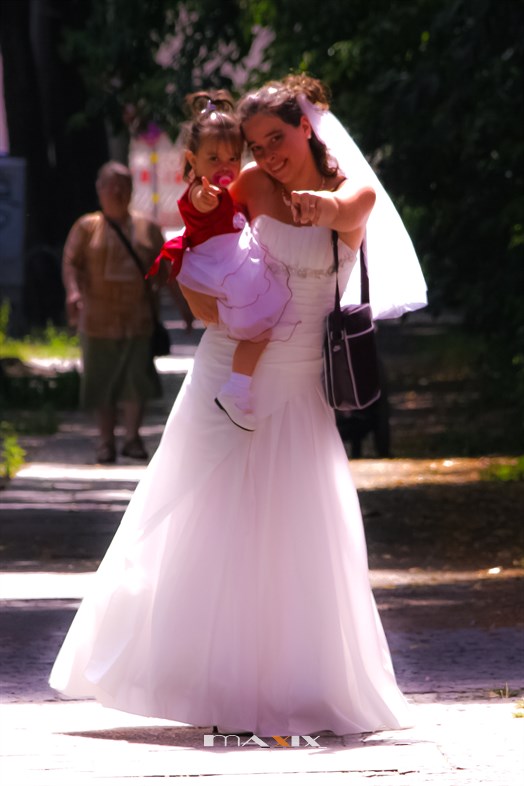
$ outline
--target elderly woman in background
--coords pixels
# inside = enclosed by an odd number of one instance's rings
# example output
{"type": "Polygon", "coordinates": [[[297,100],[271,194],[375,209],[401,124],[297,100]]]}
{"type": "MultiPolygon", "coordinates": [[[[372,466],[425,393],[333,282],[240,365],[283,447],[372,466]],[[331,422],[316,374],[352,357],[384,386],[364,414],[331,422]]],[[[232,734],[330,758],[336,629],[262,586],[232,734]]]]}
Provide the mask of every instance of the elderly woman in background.
{"type": "Polygon", "coordinates": [[[101,210],[84,215],[77,220],[70,231],[64,247],[63,266],[68,322],[80,332],[83,361],[81,400],[84,407],[95,412],[99,435],[96,457],[98,463],[108,464],[116,461],[115,433],[118,406],[122,410],[125,439],[121,454],[140,461],[149,458],[140,434],[145,404],[148,399],[160,395],[160,383],[152,359],[150,346],[153,328],[152,293],[147,291],[144,276],[160,250],[164,241],[159,226],[148,218],[129,209],[132,192],[132,177],[129,168],[116,162],[107,162],[99,171],[96,183],[96,189],[101,210]],[[129,242],[136,256],[132,255],[123,238],[129,242]],[[138,261],[142,268],[143,276],[138,267],[138,261]]]}

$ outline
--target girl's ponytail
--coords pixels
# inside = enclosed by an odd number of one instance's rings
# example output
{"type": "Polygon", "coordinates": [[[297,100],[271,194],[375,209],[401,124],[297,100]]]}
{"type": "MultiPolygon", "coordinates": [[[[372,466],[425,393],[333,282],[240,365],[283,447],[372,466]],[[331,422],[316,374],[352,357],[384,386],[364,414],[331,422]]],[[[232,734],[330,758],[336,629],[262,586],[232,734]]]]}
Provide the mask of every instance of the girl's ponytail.
{"type": "MultiPolygon", "coordinates": [[[[234,113],[235,109],[234,100],[228,91],[224,90],[215,91],[201,91],[190,94],[185,98],[184,104],[190,119],[183,127],[183,143],[185,148],[196,154],[204,137],[213,136],[230,144],[240,157],[243,149],[243,140],[239,122],[234,113]]],[[[191,180],[191,166],[186,158],[183,176],[186,181],[191,180]]]]}
{"type": "Polygon", "coordinates": [[[207,112],[218,111],[222,113],[233,113],[235,108],[234,100],[228,91],[224,90],[217,90],[215,91],[201,91],[189,94],[185,97],[184,104],[187,114],[193,119],[197,117],[203,112],[207,112]]]}

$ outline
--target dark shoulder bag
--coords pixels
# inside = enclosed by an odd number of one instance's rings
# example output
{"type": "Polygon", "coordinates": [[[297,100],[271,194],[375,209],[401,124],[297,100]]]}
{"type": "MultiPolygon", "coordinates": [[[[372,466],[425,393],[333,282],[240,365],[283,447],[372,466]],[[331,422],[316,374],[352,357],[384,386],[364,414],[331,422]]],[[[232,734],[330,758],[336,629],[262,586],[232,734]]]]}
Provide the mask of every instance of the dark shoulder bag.
{"type": "Polygon", "coordinates": [[[145,273],[138,255],[121,229],[115,222],[104,215],[104,218],[116,233],[139,269],[145,289],[150,307],[153,320],[153,331],[151,339],[151,350],[153,357],[161,356],[170,354],[170,339],[168,331],[159,318],[155,304],[152,291],[145,277],[145,273]]]}
{"type": "Polygon", "coordinates": [[[326,332],[324,344],[324,381],[326,396],[329,405],[336,410],[345,412],[366,408],[380,397],[380,390],[375,332],[369,300],[369,281],[367,273],[365,238],[360,250],[361,288],[361,305],[349,305],[341,309],[338,279],[339,260],[338,255],[338,233],[332,230],[332,239],[336,285],[334,309],[326,318],[326,332]]]}

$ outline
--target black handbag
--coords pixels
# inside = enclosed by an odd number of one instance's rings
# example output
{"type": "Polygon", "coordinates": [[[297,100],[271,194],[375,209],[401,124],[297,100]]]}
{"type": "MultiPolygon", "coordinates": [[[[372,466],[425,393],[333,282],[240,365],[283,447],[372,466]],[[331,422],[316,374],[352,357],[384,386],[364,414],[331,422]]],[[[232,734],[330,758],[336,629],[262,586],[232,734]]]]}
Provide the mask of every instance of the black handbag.
{"type": "Polygon", "coordinates": [[[361,305],[349,305],[341,309],[338,279],[339,260],[338,255],[338,233],[333,229],[332,238],[336,284],[334,310],[326,317],[326,331],[323,350],[324,362],[324,384],[327,401],[333,409],[345,412],[366,408],[380,397],[380,387],[375,332],[369,300],[369,282],[366,266],[366,248],[364,239],[360,251],[361,287],[361,305]]]}
{"type": "Polygon", "coordinates": [[[158,316],[151,289],[145,277],[145,273],[138,255],[121,229],[115,222],[104,215],[104,218],[116,233],[139,269],[147,295],[151,310],[153,321],[153,330],[151,338],[151,352],[153,357],[156,357],[170,354],[170,337],[168,331],[158,316]]]}

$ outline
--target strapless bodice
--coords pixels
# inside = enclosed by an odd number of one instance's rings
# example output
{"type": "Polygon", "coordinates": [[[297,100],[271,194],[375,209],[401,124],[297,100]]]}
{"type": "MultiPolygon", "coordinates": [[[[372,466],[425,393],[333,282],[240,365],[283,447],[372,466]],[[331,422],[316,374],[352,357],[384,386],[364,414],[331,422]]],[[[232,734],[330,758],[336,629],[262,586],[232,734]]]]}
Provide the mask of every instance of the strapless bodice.
{"type": "MultiPolygon", "coordinates": [[[[335,289],[334,260],[330,229],[323,227],[302,227],[286,224],[265,215],[260,215],[252,223],[252,232],[266,255],[265,260],[275,275],[284,275],[288,277],[288,283],[292,296],[289,306],[289,321],[298,323],[291,341],[296,347],[300,345],[308,349],[308,357],[320,357],[325,316],[333,309],[335,289]]],[[[339,282],[340,292],[344,290],[357,257],[357,253],[339,240],[339,282]]],[[[275,353],[279,351],[278,342],[274,342],[275,353]]]]}

